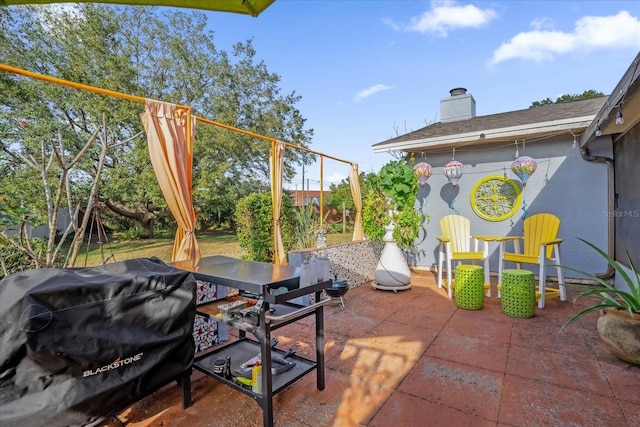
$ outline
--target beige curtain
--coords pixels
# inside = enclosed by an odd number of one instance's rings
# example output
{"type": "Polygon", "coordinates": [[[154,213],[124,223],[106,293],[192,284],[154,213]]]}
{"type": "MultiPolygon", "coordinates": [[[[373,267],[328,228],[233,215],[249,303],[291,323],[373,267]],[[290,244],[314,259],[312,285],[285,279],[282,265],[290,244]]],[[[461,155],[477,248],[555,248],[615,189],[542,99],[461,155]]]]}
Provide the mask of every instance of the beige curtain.
{"type": "Polygon", "coordinates": [[[281,141],[273,141],[270,156],[271,180],[271,187],[273,214],[273,228],[274,250],[274,263],[280,265],[287,265],[286,255],[283,243],[280,222],[281,208],[281,204],[283,192],[283,160],[285,147],[285,143],[281,141]]]}
{"type": "Polygon", "coordinates": [[[349,175],[350,186],[356,211],[355,215],[354,230],[352,241],[364,240],[364,236],[362,222],[362,201],[359,181],[358,164],[351,164],[349,175]]]}
{"type": "Polygon", "coordinates": [[[194,141],[195,119],[189,111],[172,104],[151,100],[145,100],[145,111],[141,117],[147,136],[151,162],[160,186],[169,208],[177,222],[178,226],[174,242],[172,261],[192,260],[197,261],[200,257],[200,249],[195,234],[195,214],[192,201],[192,164],[194,141]]]}

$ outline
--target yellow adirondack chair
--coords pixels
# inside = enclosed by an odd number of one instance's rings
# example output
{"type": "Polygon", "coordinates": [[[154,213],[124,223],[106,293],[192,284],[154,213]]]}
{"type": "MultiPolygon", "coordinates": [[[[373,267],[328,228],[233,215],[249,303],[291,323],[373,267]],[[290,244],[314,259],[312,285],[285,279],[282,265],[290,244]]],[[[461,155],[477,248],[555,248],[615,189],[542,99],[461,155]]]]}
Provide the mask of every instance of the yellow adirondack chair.
{"type": "Polygon", "coordinates": [[[452,262],[457,261],[459,265],[463,260],[472,262],[483,261],[483,265],[485,286],[487,290],[487,296],[490,296],[490,276],[488,254],[488,242],[484,240],[481,251],[479,248],[479,239],[470,235],[470,220],[460,215],[449,215],[444,217],[440,220],[441,236],[437,237],[439,241],[438,274],[437,283],[439,288],[442,288],[443,264],[446,259],[446,264],[448,296],[451,298],[453,294],[452,269],[452,262]]]}
{"type": "Polygon", "coordinates": [[[566,301],[566,294],[560,261],[560,244],[564,240],[557,237],[560,226],[560,219],[554,215],[546,213],[531,215],[524,220],[524,236],[508,236],[500,239],[500,252],[498,290],[498,296],[500,296],[500,289],[502,282],[502,274],[505,262],[515,262],[519,270],[522,264],[532,264],[539,265],[538,290],[536,294],[539,308],[544,308],[546,298],[559,297],[562,301],[566,301]],[[546,287],[546,268],[547,260],[552,261],[557,266],[558,288],[546,287]],[[505,248],[508,241],[513,241],[514,252],[506,252],[505,248]],[[520,239],[524,244],[524,251],[520,251],[520,239]]]}

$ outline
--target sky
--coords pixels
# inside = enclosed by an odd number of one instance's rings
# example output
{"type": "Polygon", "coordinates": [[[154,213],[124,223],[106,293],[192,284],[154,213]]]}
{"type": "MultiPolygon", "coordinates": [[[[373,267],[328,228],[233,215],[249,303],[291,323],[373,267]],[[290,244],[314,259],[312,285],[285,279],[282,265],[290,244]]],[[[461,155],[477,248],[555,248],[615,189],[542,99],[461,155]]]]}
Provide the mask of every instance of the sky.
{"type": "MultiPolygon", "coordinates": [[[[391,153],[374,153],[372,145],[440,121],[440,99],[449,97],[451,88],[464,87],[475,98],[477,116],[527,109],[532,102],[568,94],[579,94],[591,88],[609,95],[640,50],[640,1],[512,1],[296,0],[277,0],[258,17],[206,11],[216,47],[230,51],[233,43],[252,39],[257,59],[263,61],[270,72],[278,74],[283,95],[294,92],[302,98],[295,106],[307,120],[306,128],[314,131],[310,149],[358,164],[360,172],[376,172],[393,157],[391,153]]],[[[324,162],[323,189],[348,177],[349,166],[326,158],[324,162]]],[[[305,188],[319,189],[320,165],[305,167],[305,188]]],[[[301,169],[294,182],[284,184],[287,189],[303,189],[301,169]]]]}

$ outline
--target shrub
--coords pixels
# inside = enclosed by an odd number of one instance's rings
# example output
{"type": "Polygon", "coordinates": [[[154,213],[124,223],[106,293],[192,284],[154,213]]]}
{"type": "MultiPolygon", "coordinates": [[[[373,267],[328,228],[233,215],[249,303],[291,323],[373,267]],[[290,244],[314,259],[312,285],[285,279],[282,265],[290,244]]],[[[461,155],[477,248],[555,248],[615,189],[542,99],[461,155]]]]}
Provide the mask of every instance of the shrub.
{"type": "MultiPolygon", "coordinates": [[[[273,235],[273,217],[271,197],[271,193],[253,193],[239,200],[235,210],[236,231],[240,247],[248,253],[242,257],[254,261],[273,262],[274,258],[273,235]]],[[[285,194],[282,200],[280,223],[285,251],[291,250],[294,242],[294,236],[295,212],[292,198],[285,194]]]]}
{"type": "Polygon", "coordinates": [[[132,227],[123,232],[120,237],[122,241],[126,241],[146,239],[150,237],[148,235],[144,230],[133,227],[132,227]]]}

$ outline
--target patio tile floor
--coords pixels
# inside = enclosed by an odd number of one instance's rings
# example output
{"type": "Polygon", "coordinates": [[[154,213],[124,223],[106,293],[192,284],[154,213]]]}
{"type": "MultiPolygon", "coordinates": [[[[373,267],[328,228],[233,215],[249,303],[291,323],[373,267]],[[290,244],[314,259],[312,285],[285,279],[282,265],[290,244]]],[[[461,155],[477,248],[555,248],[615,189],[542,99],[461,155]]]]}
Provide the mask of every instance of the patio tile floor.
{"type": "MultiPolygon", "coordinates": [[[[628,365],[615,357],[600,339],[595,328],[596,313],[579,320],[560,333],[562,323],[586,305],[588,301],[571,302],[578,290],[569,288],[569,301],[551,300],[530,319],[512,318],[502,313],[499,298],[486,297],[484,309],[471,311],[457,308],[444,289],[438,289],[432,273],[420,272],[412,276],[412,290],[393,292],[377,290],[366,284],[350,290],[345,297],[346,311],[331,303],[325,308],[326,389],[317,391],[315,374],[311,373],[274,397],[275,425],[279,427],[373,426],[636,426],[640,425],[640,367],[628,365]]],[[[180,389],[174,383],[147,397],[102,425],[106,427],[191,426],[262,426],[261,408],[249,397],[195,371],[192,377],[193,406],[182,410],[180,389]]],[[[274,331],[279,340],[278,348],[295,348],[298,354],[315,359],[314,324],[306,319],[274,331]]]]}

